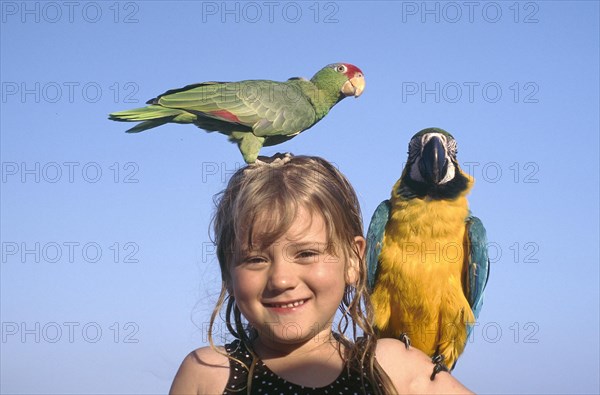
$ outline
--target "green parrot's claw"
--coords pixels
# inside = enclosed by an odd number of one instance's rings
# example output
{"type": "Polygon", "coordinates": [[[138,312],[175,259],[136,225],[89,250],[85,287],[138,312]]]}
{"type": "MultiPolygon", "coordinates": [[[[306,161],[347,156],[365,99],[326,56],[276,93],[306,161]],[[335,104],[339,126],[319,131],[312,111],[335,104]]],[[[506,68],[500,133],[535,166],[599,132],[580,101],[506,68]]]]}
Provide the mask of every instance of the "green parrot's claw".
{"type": "Polygon", "coordinates": [[[251,164],[255,162],[266,138],[262,137],[258,137],[251,133],[247,132],[237,132],[235,131],[230,134],[230,140],[235,141],[238,145],[238,147],[244,159],[247,164],[251,164]]]}
{"type": "Polygon", "coordinates": [[[440,354],[439,354],[432,357],[432,361],[435,365],[433,369],[432,375],[430,376],[430,380],[432,381],[434,380],[436,375],[441,372],[444,371],[449,373],[449,369],[447,367],[444,363],[444,355],[440,354]]]}
{"type": "Polygon", "coordinates": [[[407,350],[408,348],[409,350],[411,343],[411,341],[407,334],[403,332],[399,336],[399,340],[403,342],[405,345],[407,350]]]}

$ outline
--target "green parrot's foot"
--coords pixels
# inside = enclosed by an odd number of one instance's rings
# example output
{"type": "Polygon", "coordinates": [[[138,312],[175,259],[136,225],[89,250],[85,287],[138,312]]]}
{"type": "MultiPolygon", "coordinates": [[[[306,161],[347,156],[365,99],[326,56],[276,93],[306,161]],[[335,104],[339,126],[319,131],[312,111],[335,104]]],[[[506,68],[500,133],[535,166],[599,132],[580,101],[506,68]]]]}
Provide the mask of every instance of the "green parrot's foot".
{"type": "Polygon", "coordinates": [[[436,375],[441,372],[444,371],[449,373],[450,372],[448,368],[444,363],[444,359],[445,359],[443,354],[437,354],[439,355],[435,355],[432,359],[432,363],[435,365],[433,369],[432,375],[430,376],[430,380],[432,381],[434,380],[436,375]]]}
{"type": "Polygon", "coordinates": [[[239,149],[246,163],[250,164],[255,162],[258,156],[259,152],[263,145],[265,138],[263,137],[258,137],[253,134],[249,132],[232,132],[230,136],[231,139],[236,141],[239,149]]]}
{"type": "Polygon", "coordinates": [[[409,349],[411,344],[411,340],[410,339],[406,333],[401,333],[398,339],[404,343],[406,347],[406,349],[409,349]]]}
{"type": "Polygon", "coordinates": [[[281,166],[289,162],[293,156],[291,153],[277,153],[271,157],[263,156],[258,156],[254,163],[254,167],[261,166],[267,166],[276,167],[281,166]]]}

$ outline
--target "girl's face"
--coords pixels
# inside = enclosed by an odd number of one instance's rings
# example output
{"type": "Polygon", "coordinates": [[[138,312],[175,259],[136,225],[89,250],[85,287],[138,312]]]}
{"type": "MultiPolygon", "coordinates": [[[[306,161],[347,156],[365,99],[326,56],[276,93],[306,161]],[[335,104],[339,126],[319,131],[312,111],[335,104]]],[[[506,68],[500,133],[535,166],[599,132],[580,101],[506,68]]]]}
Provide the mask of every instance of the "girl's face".
{"type": "MultiPolygon", "coordinates": [[[[260,341],[266,344],[296,344],[321,336],[323,341],[329,338],[333,317],[343,297],[347,283],[356,281],[357,275],[358,259],[353,259],[349,262],[328,252],[328,239],[326,226],[321,216],[301,208],[292,225],[286,233],[268,247],[260,247],[260,221],[254,226],[255,234],[254,246],[243,246],[238,260],[231,269],[231,289],[239,309],[252,326],[258,330],[260,341]]],[[[354,241],[362,255],[365,245],[364,238],[357,236],[354,241]]],[[[340,251],[342,246],[334,246],[329,250],[340,251]]]]}

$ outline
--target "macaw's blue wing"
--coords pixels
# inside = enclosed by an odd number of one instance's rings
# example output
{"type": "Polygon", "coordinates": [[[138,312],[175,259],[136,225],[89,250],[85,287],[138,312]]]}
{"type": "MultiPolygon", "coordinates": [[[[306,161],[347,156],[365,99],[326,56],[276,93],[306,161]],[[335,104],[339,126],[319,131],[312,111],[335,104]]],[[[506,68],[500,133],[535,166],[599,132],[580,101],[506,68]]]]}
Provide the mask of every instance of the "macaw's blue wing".
{"type": "Polygon", "coordinates": [[[372,217],[367,234],[367,243],[366,260],[368,268],[368,288],[372,291],[375,285],[377,276],[378,262],[379,255],[381,251],[385,229],[387,223],[391,212],[391,204],[389,200],[385,200],[377,207],[372,217]]]}
{"type": "MultiPolygon", "coordinates": [[[[476,319],[479,315],[483,302],[483,295],[489,276],[489,261],[486,231],[481,221],[476,217],[470,215],[467,219],[467,229],[469,240],[470,249],[469,254],[468,268],[466,277],[467,291],[468,293],[467,298],[476,319]]],[[[472,326],[469,326],[468,334],[472,331],[472,326]]]]}

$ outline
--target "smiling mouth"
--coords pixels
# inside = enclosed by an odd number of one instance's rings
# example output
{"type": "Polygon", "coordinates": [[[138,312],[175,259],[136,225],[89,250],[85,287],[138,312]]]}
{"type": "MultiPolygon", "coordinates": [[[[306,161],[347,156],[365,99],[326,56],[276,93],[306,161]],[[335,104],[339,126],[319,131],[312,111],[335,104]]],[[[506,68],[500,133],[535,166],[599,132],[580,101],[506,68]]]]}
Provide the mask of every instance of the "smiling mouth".
{"type": "Polygon", "coordinates": [[[304,300],[293,301],[295,302],[283,303],[265,303],[265,306],[273,308],[292,308],[300,306],[304,304],[308,299],[302,299],[304,300]]]}

